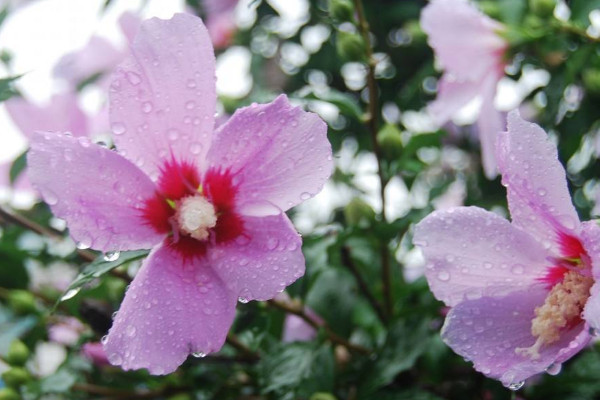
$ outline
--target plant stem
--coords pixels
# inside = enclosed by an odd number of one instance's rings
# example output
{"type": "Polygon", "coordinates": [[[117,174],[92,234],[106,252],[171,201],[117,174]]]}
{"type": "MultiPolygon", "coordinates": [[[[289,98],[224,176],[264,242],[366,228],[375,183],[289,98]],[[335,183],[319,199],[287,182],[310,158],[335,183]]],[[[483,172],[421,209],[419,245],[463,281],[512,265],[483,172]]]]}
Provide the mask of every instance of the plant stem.
{"type": "Polygon", "coordinates": [[[377,314],[382,323],[387,324],[387,317],[383,309],[377,300],[374,296],[369,289],[367,284],[358,270],[351,257],[350,249],[346,246],[341,247],[341,258],[343,265],[347,267],[354,276],[362,293],[363,293],[377,314]]]}
{"type": "Polygon", "coordinates": [[[250,349],[237,338],[233,333],[229,333],[226,338],[226,342],[238,351],[250,361],[257,361],[260,359],[260,355],[250,349]]]}
{"type": "Polygon", "coordinates": [[[324,329],[329,340],[334,343],[344,346],[350,350],[361,354],[368,355],[373,352],[369,349],[364,347],[350,342],[346,339],[338,335],[334,332],[331,329],[326,323],[315,320],[315,319],[307,314],[302,306],[297,307],[278,300],[270,300],[266,303],[273,307],[281,310],[287,313],[295,315],[303,319],[307,323],[312,326],[315,330],[324,329]]]}
{"type": "MultiPolygon", "coordinates": [[[[381,212],[381,219],[385,224],[386,218],[386,201],[385,190],[387,183],[383,167],[383,156],[377,139],[378,127],[378,92],[375,77],[375,69],[377,62],[374,58],[369,35],[369,25],[365,15],[362,0],[354,0],[356,10],[358,18],[358,24],[361,34],[366,45],[368,64],[367,85],[369,94],[368,115],[367,120],[374,152],[377,159],[378,167],[378,174],[380,182],[381,212]]],[[[381,274],[385,310],[388,317],[392,316],[393,310],[393,303],[391,287],[391,269],[388,244],[386,240],[381,245],[380,253],[382,269],[381,274]]]]}

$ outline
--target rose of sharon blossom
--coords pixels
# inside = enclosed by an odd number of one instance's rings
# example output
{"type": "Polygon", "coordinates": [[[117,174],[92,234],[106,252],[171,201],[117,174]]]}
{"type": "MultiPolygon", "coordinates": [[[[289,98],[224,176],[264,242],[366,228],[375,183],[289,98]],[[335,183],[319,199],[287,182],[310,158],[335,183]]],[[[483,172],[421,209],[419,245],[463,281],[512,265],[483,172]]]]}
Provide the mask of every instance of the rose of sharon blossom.
{"type": "Polygon", "coordinates": [[[431,289],[436,297],[451,307],[442,331],[442,338],[455,352],[472,361],[477,370],[516,390],[526,378],[544,371],[555,374],[560,368],[560,364],[579,352],[590,340],[590,328],[600,328],[600,287],[596,282],[600,275],[600,227],[593,222],[580,222],[569,195],[564,169],[558,160],[556,147],[539,126],[522,120],[515,110],[508,115],[508,132],[501,133],[498,140],[497,155],[503,183],[506,187],[512,223],[494,213],[475,207],[460,207],[452,210],[432,213],[416,226],[414,243],[421,248],[427,261],[426,276],[431,289]]]}
{"type": "Polygon", "coordinates": [[[126,369],[147,368],[152,374],[165,374],[175,370],[190,353],[201,355],[220,350],[233,319],[237,300],[268,300],[305,273],[304,259],[301,250],[301,240],[284,211],[318,193],[332,171],[331,147],[326,137],[327,126],[318,116],[291,106],[284,95],[270,103],[242,108],[213,133],[215,106],[215,60],[209,37],[200,19],[186,14],[177,14],[170,20],[152,19],[144,22],[132,46],[132,54],[115,70],[109,96],[111,125],[117,152],[92,144],[88,140],[55,133],[40,133],[33,140],[28,159],[30,177],[56,215],[66,220],[72,237],[82,245],[105,252],[149,248],[153,248],[128,290],[104,344],[109,361],[126,369]]]}
{"type": "Polygon", "coordinates": [[[423,10],[421,16],[421,26],[428,36],[428,41],[444,71],[439,83],[437,99],[429,105],[429,111],[438,124],[443,124],[468,103],[477,98],[482,100],[478,122],[479,138],[481,145],[482,159],[485,175],[491,178],[497,176],[497,169],[494,151],[497,134],[504,129],[504,119],[494,107],[494,100],[497,84],[504,74],[505,61],[504,56],[509,44],[497,33],[504,29],[502,25],[481,13],[471,4],[463,0],[433,0],[423,10]]]}

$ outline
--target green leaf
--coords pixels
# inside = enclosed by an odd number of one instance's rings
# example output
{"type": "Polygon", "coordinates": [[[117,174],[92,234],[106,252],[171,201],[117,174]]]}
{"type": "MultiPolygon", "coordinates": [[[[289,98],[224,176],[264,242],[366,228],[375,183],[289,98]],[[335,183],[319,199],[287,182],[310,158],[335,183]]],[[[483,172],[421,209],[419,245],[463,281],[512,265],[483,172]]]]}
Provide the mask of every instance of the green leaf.
{"type": "Polygon", "coordinates": [[[116,268],[126,263],[146,257],[150,251],[147,250],[134,251],[122,252],[117,260],[113,261],[105,261],[104,256],[100,256],[95,260],[86,266],[69,286],[66,291],[67,293],[71,291],[80,289],[84,285],[96,278],[98,278],[116,268]]]}
{"type": "Polygon", "coordinates": [[[429,331],[429,320],[426,318],[415,319],[413,323],[404,319],[395,322],[390,328],[385,344],[379,352],[377,357],[373,362],[368,371],[360,389],[361,393],[366,394],[372,393],[378,389],[392,382],[398,374],[413,367],[418,358],[427,350],[432,335],[429,331]]]}
{"type": "Polygon", "coordinates": [[[27,151],[25,151],[14,160],[11,166],[9,174],[11,184],[14,184],[18,178],[24,170],[26,166],[26,159],[27,151]]]}
{"type": "Polygon", "coordinates": [[[35,316],[31,315],[19,318],[15,318],[11,310],[5,307],[0,307],[0,355],[5,357],[13,340],[21,337],[33,328],[39,319],[35,316]]]}
{"type": "Polygon", "coordinates": [[[10,77],[0,79],[0,103],[18,94],[16,90],[13,87],[12,83],[23,75],[16,76],[10,77]]]}
{"type": "Polygon", "coordinates": [[[334,359],[331,347],[326,344],[321,345],[314,342],[295,342],[293,343],[281,343],[277,345],[262,358],[257,367],[259,374],[259,383],[264,394],[273,394],[277,399],[288,400],[310,397],[315,392],[332,392],[334,385],[334,359]]]}

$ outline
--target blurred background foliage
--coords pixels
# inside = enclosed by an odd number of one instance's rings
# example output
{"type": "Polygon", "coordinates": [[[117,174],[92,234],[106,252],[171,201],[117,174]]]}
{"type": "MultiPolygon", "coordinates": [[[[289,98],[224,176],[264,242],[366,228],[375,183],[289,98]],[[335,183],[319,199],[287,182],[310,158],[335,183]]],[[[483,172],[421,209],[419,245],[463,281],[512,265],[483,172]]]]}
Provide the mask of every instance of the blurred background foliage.
{"type": "MultiPolygon", "coordinates": [[[[560,375],[534,377],[515,395],[497,382],[484,377],[442,343],[439,333],[446,309],[433,298],[422,275],[423,261],[411,245],[411,227],[435,208],[473,204],[507,215],[505,193],[499,178],[490,181],[483,175],[474,125],[449,123],[438,129],[424,110],[434,97],[440,72],[418,22],[425,0],[373,0],[362,3],[368,24],[367,45],[356,16],[355,1],[317,0],[292,2],[255,0],[243,3],[251,17],[239,25],[226,46],[217,49],[218,58],[236,51],[249,61],[248,76],[235,93],[220,93],[222,115],[251,103],[269,101],[282,92],[327,120],[336,158],[336,172],[322,194],[290,213],[303,234],[307,274],[286,290],[286,295],[271,302],[241,304],[227,343],[220,352],[203,358],[190,358],[177,372],[165,377],[151,376],[144,371],[124,372],[90,352],[84,344],[98,342],[106,333],[126,287],[145,253],[99,254],[75,247],[68,237],[63,222],[52,217],[46,205],[37,202],[29,209],[16,209],[8,199],[0,211],[0,352],[2,373],[0,399],[110,399],[296,399],[319,400],[350,399],[406,400],[464,399],[597,399],[600,395],[600,355],[596,343],[564,365],[560,375]],[[369,65],[374,67],[376,105],[369,101],[369,65]],[[387,215],[382,216],[381,181],[385,187],[387,215]],[[296,329],[301,340],[281,340],[296,329]],[[379,150],[376,158],[372,130],[375,125],[379,150]],[[388,275],[382,275],[382,265],[389,265],[388,275]]],[[[504,111],[518,106],[527,119],[537,121],[557,141],[561,160],[567,167],[573,199],[582,220],[592,218],[600,183],[600,1],[503,0],[477,2],[479,9],[508,26],[506,37],[510,43],[506,73],[504,111]],[[543,83],[531,83],[532,70],[543,83]]],[[[0,80],[0,102],[18,95],[18,74],[27,71],[18,71],[0,80]]],[[[202,0],[188,0],[189,10],[205,17],[208,9],[202,0]]],[[[25,167],[22,156],[11,165],[11,182],[15,182],[25,167]]],[[[8,2],[0,14],[0,25],[17,6],[8,2]]],[[[10,65],[10,54],[2,53],[3,63],[10,65]]]]}

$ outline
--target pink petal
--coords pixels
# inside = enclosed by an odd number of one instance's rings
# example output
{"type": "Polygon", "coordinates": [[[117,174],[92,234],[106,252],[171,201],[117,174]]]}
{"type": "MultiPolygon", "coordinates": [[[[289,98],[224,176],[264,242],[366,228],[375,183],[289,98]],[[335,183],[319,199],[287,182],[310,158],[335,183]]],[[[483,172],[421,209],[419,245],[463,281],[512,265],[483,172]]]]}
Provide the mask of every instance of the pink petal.
{"type": "Polygon", "coordinates": [[[448,121],[463,107],[478,96],[481,92],[481,82],[473,80],[457,80],[444,73],[438,84],[438,94],[435,100],[428,105],[428,112],[435,121],[440,125],[444,124],[448,121]]]}
{"type": "Polygon", "coordinates": [[[229,244],[210,249],[211,265],[232,292],[236,293],[238,297],[248,300],[267,300],[272,298],[304,274],[305,268],[305,261],[301,249],[301,239],[288,218],[284,213],[276,216],[258,217],[244,217],[244,236],[229,244]]]}
{"type": "Polygon", "coordinates": [[[81,49],[67,54],[60,59],[54,69],[54,75],[65,80],[74,88],[83,81],[97,74],[110,72],[123,58],[123,53],[114,47],[110,42],[103,38],[98,36],[92,36],[87,44],[81,49]]]}
{"type": "MultiPolygon", "coordinates": [[[[292,314],[288,314],[285,318],[283,331],[281,340],[284,342],[309,341],[315,338],[317,334],[316,330],[303,319],[297,316],[292,314]]],[[[308,309],[304,310],[308,313],[308,309]]]]}
{"type": "Polygon", "coordinates": [[[502,175],[502,182],[507,188],[508,202],[513,224],[528,232],[545,246],[550,247],[557,239],[557,232],[571,232],[576,234],[579,227],[579,219],[572,204],[566,181],[565,171],[558,158],[556,145],[550,141],[542,128],[535,124],[522,120],[517,110],[508,114],[508,132],[502,132],[498,137],[497,156],[499,169],[502,175]]]}
{"type": "Polygon", "coordinates": [[[214,122],[216,96],[215,91],[215,58],[208,34],[200,19],[189,14],[176,14],[171,20],[163,20],[155,18],[143,22],[131,49],[132,53],[116,70],[109,94],[111,127],[116,145],[120,152],[138,165],[154,179],[158,177],[159,168],[173,155],[177,160],[186,161],[199,160],[196,164],[201,167],[210,143],[214,122]]]}
{"type": "Polygon", "coordinates": [[[239,190],[241,213],[248,215],[260,215],[277,214],[313,196],[320,191],[333,169],[331,145],[327,139],[327,126],[316,114],[305,112],[299,108],[291,106],[284,94],[271,103],[262,105],[254,105],[240,109],[218,130],[208,156],[210,167],[229,170],[234,177],[234,183],[239,190]]]}
{"type": "Polygon", "coordinates": [[[83,246],[103,251],[150,248],[161,240],[162,236],[156,233],[151,227],[144,225],[140,209],[144,206],[142,201],[154,195],[155,186],[145,174],[127,160],[110,150],[91,143],[87,138],[75,138],[61,134],[49,133],[37,133],[31,140],[31,149],[28,155],[28,175],[33,185],[38,189],[57,217],[65,219],[69,228],[71,236],[83,246]]]}
{"type": "Polygon", "coordinates": [[[488,179],[492,179],[496,177],[498,173],[496,157],[496,145],[498,135],[505,130],[505,119],[498,110],[494,107],[494,100],[496,92],[497,83],[500,77],[493,74],[487,77],[482,85],[482,92],[483,100],[477,124],[481,146],[481,155],[483,167],[485,174],[488,179]]]}
{"type": "Polygon", "coordinates": [[[531,335],[531,321],[535,316],[534,308],[544,303],[547,292],[543,287],[538,285],[517,292],[513,292],[501,298],[484,297],[480,299],[461,302],[451,310],[447,317],[442,333],[443,339],[455,352],[469,360],[473,361],[475,369],[494,379],[498,379],[506,386],[523,381],[533,375],[543,372],[550,366],[564,362],[578,352],[589,342],[590,337],[584,323],[580,324],[568,331],[562,333],[558,342],[541,346],[539,359],[535,360],[515,352],[516,348],[526,348],[532,346],[537,339],[531,335]]]}
{"type": "Polygon", "coordinates": [[[54,131],[69,132],[76,136],[88,134],[87,117],[79,107],[76,93],[72,92],[67,92],[60,94],[54,95],[47,104],[41,105],[34,104],[23,98],[13,98],[5,102],[4,104],[11,118],[24,135],[30,138],[37,131],[54,131]]]}
{"type": "Polygon", "coordinates": [[[218,350],[222,347],[235,313],[236,296],[226,288],[224,283],[213,271],[204,258],[186,262],[175,252],[164,246],[160,245],[152,251],[135,278],[127,292],[108,335],[105,348],[109,360],[112,364],[121,366],[124,370],[147,368],[151,374],[161,375],[173,372],[192,353],[207,354],[218,350]]]}
{"type": "Polygon", "coordinates": [[[423,10],[421,16],[421,26],[428,36],[428,40],[436,55],[445,70],[461,80],[469,80],[478,81],[492,69],[504,63],[503,55],[508,43],[495,32],[504,29],[502,25],[486,16],[478,10],[469,2],[460,0],[433,0],[423,10]]]}
{"type": "Polygon", "coordinates": [[[138,15],[130,11],[126,11],[119,17],[118,22],[121,30],[130,44],[133,42],[140,28],[142,21],[138,15]]]}
{"type": "Polygon", "coordinates": [[[594,221],[585,221],[582,225],[581,239],[592,264],[592,273],[596,282],[591,289],[591,293],[584,310],[584,318],[589,325],[600,332],[600,226],[594,221]]]}
{"type": "Polygon", "coordinates": [[[453,210],[434,212],[424,219],[415,227],[413,243],[421,248],[428,263],[426,271],[426,276],[430,287],[436,297],[453,307],[465,298],[473,299],[485,296],[497,296],[536,283],[541,274],[545,271],[547,253],[540,244],[524,232],[514,227],[506,220],[495,214],[476,207],[461,207],[453,210]]]}

